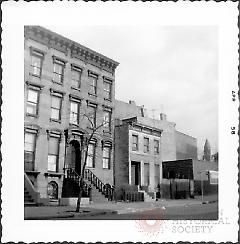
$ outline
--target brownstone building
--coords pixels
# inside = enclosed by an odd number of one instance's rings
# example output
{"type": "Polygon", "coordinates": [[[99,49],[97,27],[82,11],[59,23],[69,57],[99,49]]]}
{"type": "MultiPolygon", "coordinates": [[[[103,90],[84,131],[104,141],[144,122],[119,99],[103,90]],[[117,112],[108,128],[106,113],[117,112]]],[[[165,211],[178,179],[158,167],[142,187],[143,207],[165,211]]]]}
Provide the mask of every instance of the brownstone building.
{"type": "Polygon", "coordinates": [[[75,175],[79,175],[82,167],[81,156],[81,147],[85,137],[90,134],[92,129],[91,125],[100,127],[94,136],[89,147],[87,165],[88,173],[97,178],[101,184],[113,184],[114,132],[115,74],[115,70],[119,63],[75,42],[42,27],[36,26],[25,26],[24,67],[25,97],[25,118],[24,129],[25,133],[24,150],[25,191],[36,195],[35,199],[58,199],[62,197],[63,182],[66,175],[66,171],[70,169],[75,175]]]}

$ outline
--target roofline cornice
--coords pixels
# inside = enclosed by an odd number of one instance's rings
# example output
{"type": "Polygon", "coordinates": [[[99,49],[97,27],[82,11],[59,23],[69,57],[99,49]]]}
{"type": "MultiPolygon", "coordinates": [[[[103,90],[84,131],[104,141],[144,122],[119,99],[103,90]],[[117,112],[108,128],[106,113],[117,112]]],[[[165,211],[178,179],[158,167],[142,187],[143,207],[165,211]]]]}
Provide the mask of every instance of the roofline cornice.
{"type": "Polygon", "coordinates": [[[67,54],[69,49],[71,53],[71,57],[74,57],[80,59],[86,63],[89,63],[100,68],[110,72],[114,73],[115,70],[119,63],[97,52],[78,43],[73,41],[47,29],[40,26],[25,26],[24,31],[25,38],[29,38],[39,42],[49,47],[51,47],[67,54]]]}

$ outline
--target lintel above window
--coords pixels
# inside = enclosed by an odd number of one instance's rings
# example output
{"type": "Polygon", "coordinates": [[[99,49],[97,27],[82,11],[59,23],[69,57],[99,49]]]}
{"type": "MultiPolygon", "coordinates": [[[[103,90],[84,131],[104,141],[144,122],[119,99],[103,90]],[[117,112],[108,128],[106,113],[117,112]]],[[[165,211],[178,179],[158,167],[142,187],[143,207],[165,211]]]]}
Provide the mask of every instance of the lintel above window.
{"type": "Polygon", "coordinates": [[[26,81],[27,86],[31,89],[39,91],[43,89],[42,88],[45,86],[39,84],[31,83],[33,82],[26,81]]]}
{"type": "Polygon", "coordinates": [[[104,105],[102,105],[104,111],[112,112],[112,108],[110,107],[108,107],[104,105]]]}
{"type": "Polygon", "coordinates": [[[48,138],[49,140],[49,137],[53,137],[61,139],[62,135],[62,132],[59,130],[46,130],[48,138]]]}
{"type": "Polygon", "coordinates": [[[69,100],[72,101],[76,102],[81,103],[82,99],[82,98],[79,97],[71,94],[69,96],[69,100]]]}
{"type": "Polygon", "coordinates": [[[88,106],[95,107],[96,107],[99,105],[95,102],[93,102],[89,100],[86,100],[88,106]]]}
{"type": "Polygon", "coordinates": [[[58,96],[59,97],[63,97],[65,94],[65,92],[59,91],[57,90],[53,90],[51,87],[50,90],[51,95],[58,96]]]}
{"type": "Polygon", "coordinates": [[[106,82],[111,83],[113,83],[113,80],[112,79],[105,76],[103,76],[103,80],[106,82]]]}
{"type": "Polygon", "coordinates": [[[98,78],[99,74],[96,73],[90,70],[88,70],[88,76],[90,76],[98,78]]]}
{"type": "Polygon", "coordinates": [[[53,62],[56,63],[57,63],[64,66],[66,65],[67,61],[61,58],[59,58],[54,55],[51,57],[53,58],[53,62]]]}
{"type": "Polygon", "coordinates": [[[31,55],[33,55],[38,56],[43,58],[46,53],[46,52],[43,51],[39,49],[32,46],[30,46],[30,51],[31,55]]]}
{"type": "Polygon", "coordinates": [[[72,71],[73,70],[78,70],[76,71],[82,72],[84,68],[76,64],[72,63],[71,66],[72,71]]]}

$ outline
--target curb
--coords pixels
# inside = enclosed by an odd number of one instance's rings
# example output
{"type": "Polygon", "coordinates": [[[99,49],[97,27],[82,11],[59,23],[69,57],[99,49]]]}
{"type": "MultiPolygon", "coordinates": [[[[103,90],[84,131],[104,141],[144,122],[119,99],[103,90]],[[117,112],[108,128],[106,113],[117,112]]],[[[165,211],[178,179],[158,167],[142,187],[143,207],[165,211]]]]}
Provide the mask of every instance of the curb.
{"type": "Polygon", "coordinates": [[[117,214],[117,211],[100,211],[102,212],[88,213],[83,214],[79,213],[66,214],[58,215],[39,216],[33,217],[34,216],[24,217],[24,220],[45,220],[60,219],[64,218],[65,219],[69,218],[73,218],[77,216],[80,217],[96,216],[108,214],[117,214]]]}

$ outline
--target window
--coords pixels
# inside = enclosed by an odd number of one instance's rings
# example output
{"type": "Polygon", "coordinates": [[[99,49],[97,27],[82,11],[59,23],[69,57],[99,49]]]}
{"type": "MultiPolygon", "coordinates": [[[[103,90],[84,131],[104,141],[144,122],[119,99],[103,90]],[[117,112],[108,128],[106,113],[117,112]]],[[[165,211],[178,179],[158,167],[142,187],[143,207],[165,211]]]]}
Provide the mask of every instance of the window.
{"type": "Polygon", "coordinates": [[[132,149],[133,151],[137,151],[138,149],[138,136],[136,135],[132,135],[132,149]]]}
{"type": "Polygon", "coordinates": [[[73,124],[78,125],[79,123],[79,116],[80,106],[80,102],[72,101],[70,103],[70,123],[73,124]]]}
{"type": "Polygon", "coordinates": [[[81,84],[81,78],[82,70],[79,68],[72,66],[72,72],[71,83],[73,84],[71,84],[73,88],[80,88],[81,84]]]}
{"type": "Polygon", "coordinates": [[[103,115],[103,121],[104,131],[106,131],[110,132],[111,130],[111,111],[110,109],[108,110],[104,110],[103,115]]]}
{"type": "Polygon", "coordinates": [[[48,152],[48,171],[58,172],[58,166],[59,150],[59,138],[57,137],[51,137],[50,135],[49,139],[48,152]]]}
{"type": "Polygon", "coordinates": [[[39,77],[41,76],[42,71],[43,57],[44,57],[43,53],[39,52],[35,50],[31,49],[31,74],[32,74],[39,77]]]}
{"type": "Polygon", "coordinates": [[[57,59],[54,59],[54,72],[53,70],[54,76],[53,81],[57,83],[63,84],[64,70],[65,63],[64,62],[57,59]]]}
{"type": "Polygon", "coordinates": [[[111,94],[112,86],[111,81],[105,80],[103,81],[104,89],[104,99],[111,100],[111,94]]]}
{"type": "Polygon", "coordinates": [[[97,93],[97,81],[98,77],[93,75],[89,75],[90,89],[89,93],[91,94],[89,95],[95,95],[96,97],[97,93]]]}
{"type": "Polygon", "coordinates": [[[86,166],[90,167],[94,167],[95,159],[95,145],[94,143],[90,143],[88,147],[87,163],[86,166]]]}
{"type": "Polygon", "coordinates": [[[96,127],[96,104],[95,107],[93,103],[92,105],[89,105],[88,109],[89,113],[89,117],[88,115],[90,121],[91,121],[90,125],[91,129],[92,127],[96,127]]]}
{"type": "Polygon", "coordinates": [[[36,133],[25,132],[24,143],[24,169],[27,170],[33,171],[34,170],[35,152],[36,137],[36,133]]]}
{"type": "Polygon", "coordinates": [[[103,168],[108,169],[110,169],[110,156],[111,148],[109,147],[105,147],[107,146],[103,147],[103,168]]]}
{"type": "Polygon", "coordinates": [[[146,138],[145,136],[144,141],[144,152],[149,152],[149,138],[146,138]]]}
{"type": "Polygon", "coordinates": [[[58,96],[52,95],[51,113],[51,119],[53,120],[60,121],[61,119],[61,111],[62,97],[58,96]]]}
{"type": "Polygon", "coordinates": [[[38,109],[39,95],[39,91],[37,90],[32,89],[28,89],[27,102],[27,104],[26,111],[28,115],[37,115],[38,113],[38,109]]]}
{"type": "Polygon", "coordinates": [[[159,154],[159,140],[154,140],[154,154],[159,154]]]}

